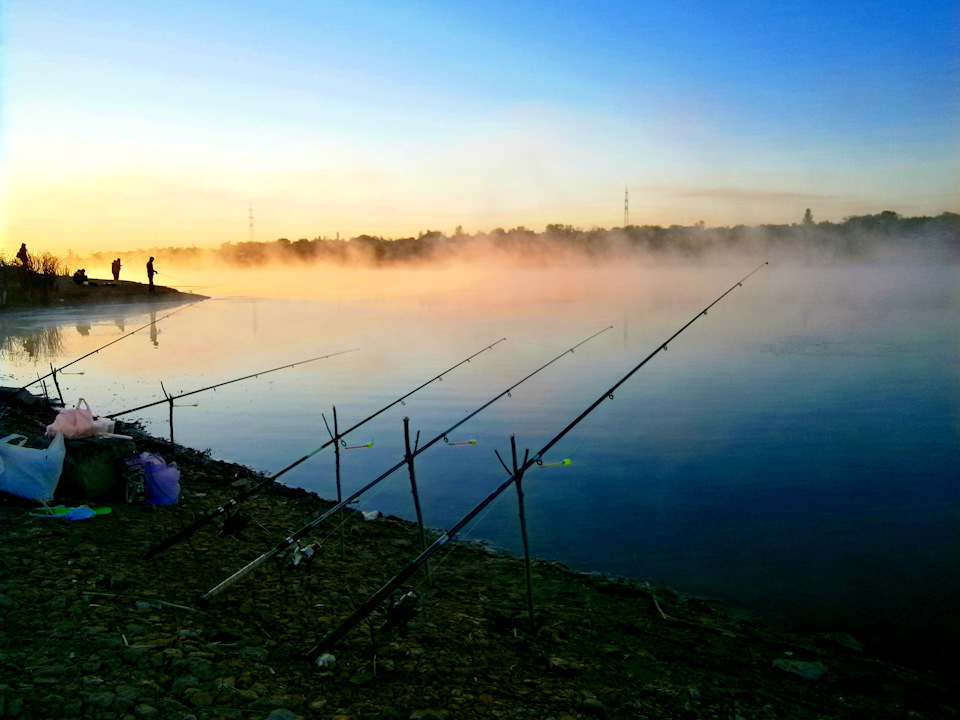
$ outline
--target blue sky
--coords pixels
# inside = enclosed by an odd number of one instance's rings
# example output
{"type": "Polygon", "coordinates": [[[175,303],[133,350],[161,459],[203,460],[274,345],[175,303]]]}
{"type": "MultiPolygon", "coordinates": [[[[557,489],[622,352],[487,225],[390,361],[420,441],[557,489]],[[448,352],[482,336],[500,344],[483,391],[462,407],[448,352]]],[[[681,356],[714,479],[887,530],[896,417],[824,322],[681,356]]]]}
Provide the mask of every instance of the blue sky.
{"type": "Polygon", "coordinates": [[[22,243],[78,250],[174,244],[204,246],[249,239],[248,208],[254,206],[256,240],[370,233],[398,238],[430,229],[477,231],[552,223],[608,227],[622,225],[624,190],[629,187],[632,224],[724,224],[798,222],[807,206],[822,220],[892,209],[911,216],[957,210],[960,193],[960,7],[954,2],[552,2],[189,2],[8,0],[3,4],[0,76],[2,95],[0,227],[6,252],[22,243]]]}

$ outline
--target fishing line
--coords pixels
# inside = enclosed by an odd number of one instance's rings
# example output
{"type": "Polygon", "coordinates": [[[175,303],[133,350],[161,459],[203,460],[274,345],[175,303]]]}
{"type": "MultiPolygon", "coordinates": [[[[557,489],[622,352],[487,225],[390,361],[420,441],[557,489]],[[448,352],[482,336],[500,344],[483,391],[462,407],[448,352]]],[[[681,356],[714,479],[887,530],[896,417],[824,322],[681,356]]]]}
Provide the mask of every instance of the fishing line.
{"type": "Polygon", "coordinates": [[[168,396],[163,399],[130,409],[103,416],[110,419],[158,405],[210,390],[214,390],[223,386],[289,368],[323,359],[326,359],[358,350],[359,349],[351,349],[292,363],[282,366],[258,372],[188,392],[168,396]]]}
{"type": "Polygon", "coordinates": [[[451,432],[503,397],[510,395],[511,391],[541,371],[592,339],[614,327],[608,326],[558,355],[511,386],[434,438],[347,498],[279,543],[275,548],[255,559],[203,595],[201,600],[207,601],[218,595],[238,580],[244,577],[275,554],[281,552],[338,511],[399,469],[408,465],[411,460],[444,438],[451,432]]]}
{"type": "MultiPolygon", "coordinates": [[[[475,542],[483,543],[478,539],[480,527],[492,510],[505,496],[502,495],[497,498],[477,516],[476,522],[469,532],[465,533],[459,537],[460,544],[475,542]]],[[[457,549],[458,543],[451,543],[449,547],[445,548],[443,552],[439,553],[440,559],[430,565],[431,575],[437,570],[443,567],[457,549]]],[[[421,587],[424,583],[428,581],[428,577],[424,577],[415,584],[414,589],[421,587]]]]}
{"type": "Polygon", "coordinates": [[[419,568],[513,484],[520,481],[526,471],[535,464],[542,464],[542,457],[571,430],[605,400],[612,399],[616,390],[661,351],[665,351],[671,342],[736,288],[768,263],[764,262],[727,290],[672,335],[598,398],[531,457],[526,457],[519,467],[515,464],[516,471],[451,528],[377,591],[336,628],[325,636],[319,643],[307,653],[307,659],[313,661],[333,647],[351,630],[362,621],[402,584],[408,581],[419,568]]]}
{"type": "Polygon", "coordinates": [[[201,516],[186,528],[163,540],[148,550],[143,557],[149,559],[195,533],[202,527],[263,489],[272,485],[278,478],[329,446],[396,405],[402,403],[412,395],[436,381],[441,381],[444,376],[483,353],[492,349],[500,343],[506,341],[506,338],[501,338],[428,380],[365,418],[287,466],[278,472],[244,491],[223,505],[201,516]]]}

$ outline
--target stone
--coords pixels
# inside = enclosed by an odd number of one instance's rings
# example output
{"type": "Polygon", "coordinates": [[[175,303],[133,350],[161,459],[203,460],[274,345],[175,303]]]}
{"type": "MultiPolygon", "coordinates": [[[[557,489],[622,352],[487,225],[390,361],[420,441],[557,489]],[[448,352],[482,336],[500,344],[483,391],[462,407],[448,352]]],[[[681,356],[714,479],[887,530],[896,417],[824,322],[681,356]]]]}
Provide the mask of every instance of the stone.
{"type": "Polygon", "coordinates": [[[92,707],[105,710],[113,705],[117,697],[113,693],[107,692],[99,692],[97,693],[91,693],[85,697],[85,703],[92,707]]]}
{"type": "Polygon", "coordinates": [[[266,720],[303,720],[301,716],[285,708],[279,708],[270,712],[267,716],[266,720]]]}
{"type": "Polygon", "coordinates": [[[189,688],[184,695],[184,699],[190,704],[196,707],[211,707],[214,703],[214,697],[212,693],[206,690],[199,688],[189,688]]]}
{"type": "Polygon", "coordinates": [[[548,661],[548,666],[551,672],[570,675],[582,672],[586,668],[582,664],[559,657],[550,657],[548,661]]]}
{"type": "Polygon", "coordinates": [[[179,697],[184,695],[188,689],[194,688],[199,686],[199,681],[196,677],[188,675],[175,679],[171,687],[171,694],[174,696],[179,697]]]}
{"type": "Polygon", "coordinates": [[[260,647],[244,647],[238,652],[242,656],[262,662],[266,661],[269,657],[269,653],[267,649],[260,647]]]}
{"type": "Polygon", "coordinates": [[[828,671],[827,666],[817,660],[813,662],[787,659],[777,659],[773,661],[773,666],[785,671],[799,676],[807,680],[815,681],[828,671]]]}

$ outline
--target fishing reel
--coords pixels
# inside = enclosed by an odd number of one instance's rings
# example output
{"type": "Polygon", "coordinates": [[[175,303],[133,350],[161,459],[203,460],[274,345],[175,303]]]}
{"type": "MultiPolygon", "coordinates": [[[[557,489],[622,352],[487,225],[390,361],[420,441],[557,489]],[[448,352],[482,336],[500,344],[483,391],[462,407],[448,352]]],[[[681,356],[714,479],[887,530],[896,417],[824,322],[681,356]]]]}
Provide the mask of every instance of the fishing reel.
{"type": "Polygon", "coordinates": [[[320,555],[321,548],[318,542],[303,546],[297,543],[293,547],[287,565],[287,569],[299,568],[308,569],[312,564],[316,557],[320,555]]]}
{"type": "Polygon", "coordinates": [[[221,529],[217,536],[221,538],[234,537],[238,540],[241,532],[248,527],[252,520],[251,516],[238,510],[231,514],[226,516],[221,529]]]}
{"type": "Polygon", "coordinates": [[[398,627],[403,628],[412,620],[419,611],[420,597],[413,591],[409,591],[394,601],[390,608],[387,610],[385,620],[379,629],[380,633],[387,633],[398,627]]]}

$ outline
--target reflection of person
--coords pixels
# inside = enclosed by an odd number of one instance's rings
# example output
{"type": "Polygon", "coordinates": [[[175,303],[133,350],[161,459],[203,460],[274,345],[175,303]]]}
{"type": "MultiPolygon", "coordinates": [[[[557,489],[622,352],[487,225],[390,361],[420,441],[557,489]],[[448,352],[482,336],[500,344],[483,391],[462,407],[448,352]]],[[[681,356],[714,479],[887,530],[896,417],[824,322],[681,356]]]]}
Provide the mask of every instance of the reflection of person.
{"type": "Polygon", "coordinates": [[[155,291],[154,286],[154,282],[153,278],[156,273],[153,264],[155,258],[151,256],[146,266],[147,273],[148,277],[149,286],[149,290],[151,293],[155,291]]]}
{"type": "Polygon", "coordinates": [[[81,321],[76,324],[76,328],[79,333],[84,336],[88,336],[91,328],[91,324],[86,321],[81,321]]]}
{"type": "Polygon", "coordinates": [[[121,268],[121,262],[119,258],[115,259],[111,266],[114,281],[118,281],[121,268]]]}
{"type": "Polygon", "coordinates": [[[158,347],[158,331],[156,327],[156,314],[155,310],[150,312],[151,321],[149,333],[150,333],[150,339],[155,347],[158,347]]]}
{"type": "Polygon", "coordinates": [[[16,256],[21,263],[25,268],[28,264],[28,254],[27,249],[25,243],[22,243],[20,248],[16,256]]]}

